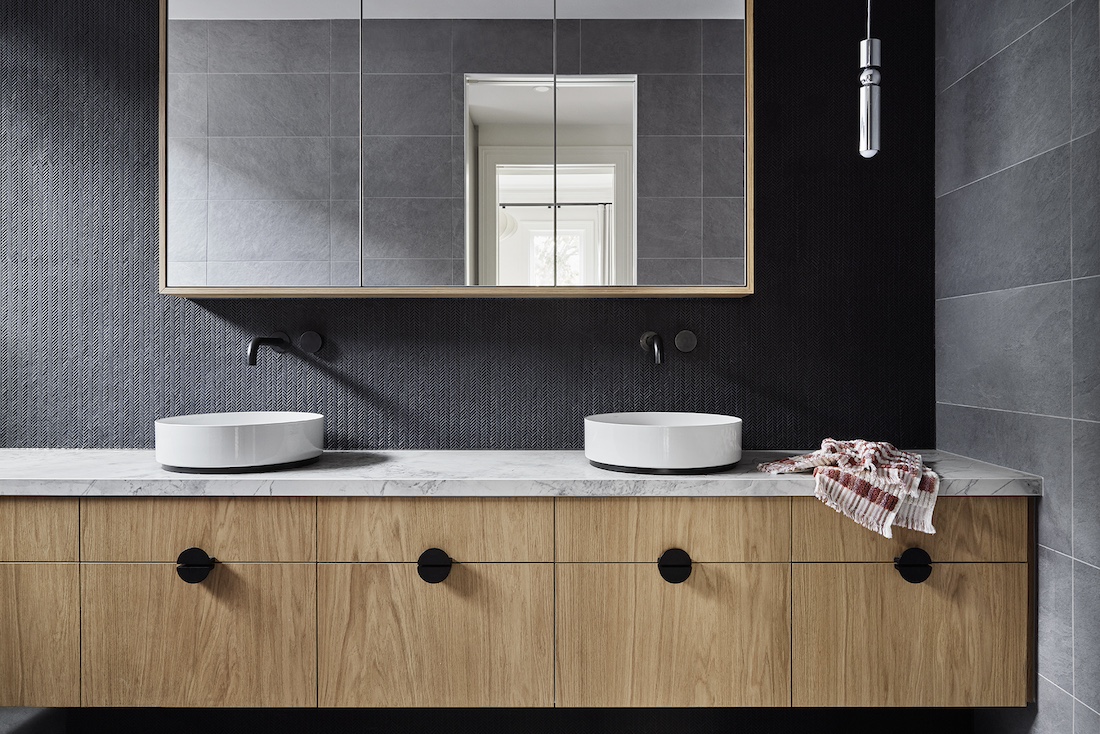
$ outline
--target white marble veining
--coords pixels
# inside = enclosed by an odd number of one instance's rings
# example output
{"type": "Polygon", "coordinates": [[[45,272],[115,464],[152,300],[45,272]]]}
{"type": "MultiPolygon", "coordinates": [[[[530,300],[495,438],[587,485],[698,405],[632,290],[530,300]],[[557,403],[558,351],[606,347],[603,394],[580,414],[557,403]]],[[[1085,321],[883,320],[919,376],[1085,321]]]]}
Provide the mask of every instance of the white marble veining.
{"type": "MultiPolygon", "coordinates": [[[[0,495],[47,496],[811,496],[814,483],[810,474],[774,475],[759,472],[756,465],[794,452],[745,452],[740,463],[728,472],[700,476],[643,475],[611,472],[590,466],[581,451],[368,451],[326,452],[316,464],[295,470],[239,475],[185,475],[162,470],[149,450],[0,449],[0,495]]],[[[941,496],[1041,496],[1042,480],[1038,477],[941,451],[922,452],[927,464],[941,475],[941,496]]]]}

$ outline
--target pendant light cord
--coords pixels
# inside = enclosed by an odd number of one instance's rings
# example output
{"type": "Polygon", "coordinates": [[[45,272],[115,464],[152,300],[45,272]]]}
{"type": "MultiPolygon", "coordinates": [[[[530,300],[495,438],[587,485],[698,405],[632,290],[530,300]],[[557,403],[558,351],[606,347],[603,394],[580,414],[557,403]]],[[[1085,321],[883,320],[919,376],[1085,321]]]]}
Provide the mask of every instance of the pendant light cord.
{"type": "Polygon", "coordinates": [[[868,0],[867,5],[867,38],[870,39],[871,37],[871,0],[868,0]]]}

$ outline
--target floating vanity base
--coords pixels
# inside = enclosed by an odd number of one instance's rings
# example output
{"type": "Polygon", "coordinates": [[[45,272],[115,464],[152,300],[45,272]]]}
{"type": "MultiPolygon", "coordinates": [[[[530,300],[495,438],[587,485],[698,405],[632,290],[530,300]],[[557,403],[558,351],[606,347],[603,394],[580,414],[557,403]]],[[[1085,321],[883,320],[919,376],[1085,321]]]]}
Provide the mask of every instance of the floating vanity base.
{"type": "Polygon", "coordinates": [[[319,462],[321,454],[302,460],[277,464],[236,467],[213,468],[207,467],[180,467],[161,464],[161,468],[168,472],[191,474],[242,474],[266,472],[286,470],[304,467],[319,462]]]}
{"type": "Polygon", "coordinates": [[[589,459],[590,464],[597,468],[605,470],[625,473],[657,475],[698,475],[713,474],[731,470],[736,466],[737,462],[720,466],[687,469],[683,468],[651,468],[620,466],[601,463],[589,459]]]}

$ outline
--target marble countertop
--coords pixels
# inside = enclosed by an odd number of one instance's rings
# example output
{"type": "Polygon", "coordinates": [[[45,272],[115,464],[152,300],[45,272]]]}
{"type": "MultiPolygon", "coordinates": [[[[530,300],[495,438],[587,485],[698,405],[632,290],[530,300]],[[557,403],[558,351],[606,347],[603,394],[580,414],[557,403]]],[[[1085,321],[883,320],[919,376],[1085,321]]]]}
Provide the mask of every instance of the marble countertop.
{"type": "MultiPolygon", "coordinates": [[[[0,496],[628,496],[812,496],[814,483],[810,474],[774,475],[758,472],[756,464],[798,452],[746,451],[741,462],[728,472],[699,476],[646,475],[611,472],[590,466],[581,451],[327,451],[315,465],[276,472],[228,475],[187,475],[161,470],[150,450],[51,449],[0,449],[0,496]]],[[[941,496],[1041,496],[1043,483],[1039,477],[941,451],[921,452],[927,464],[941,475],[941,496]]]]}

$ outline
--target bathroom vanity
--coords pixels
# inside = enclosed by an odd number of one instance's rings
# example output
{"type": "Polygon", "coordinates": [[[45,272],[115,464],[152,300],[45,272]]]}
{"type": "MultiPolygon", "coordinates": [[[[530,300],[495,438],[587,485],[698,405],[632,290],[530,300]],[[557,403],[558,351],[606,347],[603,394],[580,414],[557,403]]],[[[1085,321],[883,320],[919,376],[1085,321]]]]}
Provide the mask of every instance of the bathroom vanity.
{"type": "Polygon", "coordinates": [[[269,474],[192,476],[163,472],[148,451],[0,449],[0,706],[336,707],[921,707],[1022,706],[1034,698],[1034,503],[1042,492],[1040,478],[940,452],[924,455],[943,478],[933,537],[899,529],[890,541],[864,530],[815,500],[809,475],[765,476],[754,469],[777,452],[747,452],[736,469],[699,477],[611,474],[587,465],[580,451],[331,452],[311,467],[269,474]],[[894,561],[913,546],[931,556],[931,574],[921,583],[906,582],[894,561]],[[217,558],[198,583],[186,583],[176,561],[190,547],[217,558]]]}

